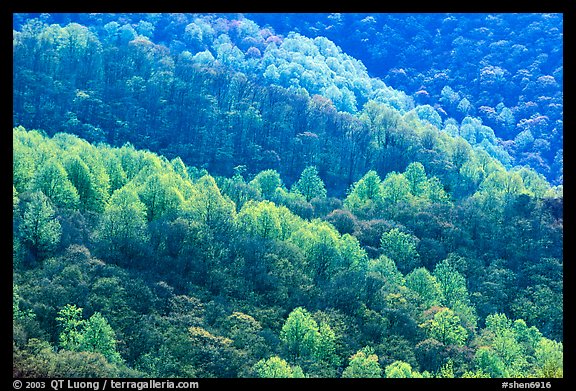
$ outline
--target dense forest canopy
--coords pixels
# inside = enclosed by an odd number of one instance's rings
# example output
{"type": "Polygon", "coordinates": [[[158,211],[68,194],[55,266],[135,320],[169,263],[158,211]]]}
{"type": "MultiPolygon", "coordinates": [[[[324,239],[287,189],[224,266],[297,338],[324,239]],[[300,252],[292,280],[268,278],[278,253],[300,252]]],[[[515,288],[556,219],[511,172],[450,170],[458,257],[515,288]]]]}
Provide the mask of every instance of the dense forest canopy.
{"type": "Polygon", "coordinates": [[[432,104],[444,121],[451,117],[461,123],[466,116],[475,117],[494,130],[515,163],[530,166],[556,184],[562,183],[563,114],[563,15],[551,13],[512,13],[490,14],[481,13],[453,14],[378,13],[372,14],[339,13],[329,14],[285,14],[249,13],[247,17],[262,25],[270,25],[277,33],[286,34],[293,30],[310,37],[324,36],[333,41],[351,56],[361,59],[371,74],[379,77],[392,87],[406,92],[419,104],[432,104]]]}
{"type": "Polygon", "coordinates": [[[165,14],[14,14],[13,71],[13,375],[25,377],[563,377],[563,343],[562,36],[560,15],[416,15],[406,24],[403,15],[293,15],[165,14]],[[507,46],[521,46],[544,31],[551,41],[518,51],[514,69],[492,43],[507,33],[507,46]],[[424,48],[427,28],[436,30],[437,45],[428,45],[417,62],[415,52],[424,48]],[[515,19],[531,21],[532,28],[508,34],[515,19]],[[504,73],[497,87],[484,79],[499,68],[504,73]],[[491,108],[504,120],[491,122],[483,115],[491,108]],[[444,63],[448,42],[459,47],[444,63]],[[510,72],[526,75],[520,85],[510,72]],[[457,44],[459,37],[479,45],[457,44]],[[354,32],[344,37],[343,22],[354,32]],[[397,45],[409,35],[412,45],[397,45]],[[529,62],[530,74],[520,72],[529,62]]]}

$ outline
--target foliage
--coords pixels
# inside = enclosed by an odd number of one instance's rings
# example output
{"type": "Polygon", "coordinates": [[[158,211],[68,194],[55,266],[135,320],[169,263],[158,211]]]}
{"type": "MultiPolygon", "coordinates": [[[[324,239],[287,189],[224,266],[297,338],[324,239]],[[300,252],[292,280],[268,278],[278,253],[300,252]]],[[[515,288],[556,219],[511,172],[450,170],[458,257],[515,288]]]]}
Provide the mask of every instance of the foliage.
{"type": "Polygon", "coordinates": [[[510,43],[559,23],[556,15],[526,15],[428,15],[427,24],[419,25],[422,15],[286,14],[263,28],[243,15],[213,14],[14,14],[13,49],[13,373],[15,377],[543,377],[563,377],[563,191],[556,177],[562,173],[561,132],[561,70],[556,52],[546,66],[542,57],[527,64],[503,63],[498,59],[546,52],[538,39],[525,49],[492,39],[514,18],[539,22],[505,38],[510,43]],[[374,43],[372,36],[387,36],[371,54],[373,60],[387,49],[386,61],[413,65],[391,69],[380,79],[369,77],[367,68],[337,45],[333,31],[342,31],[343,21],[351,22],[350,40],[359,39],[358,32],[370,31],[357,53],[374,43]],[[431,27],[451,38],[450,69],[431,62],[443,34],[399,46],[398,36],[416,26],[410,35],[421,39],[431,27]],[[329,38],[305,36],[311,17],[329,38]],[[300,33],[275,33],[282,20],[293,20],[300,33]],[[455,34],[455,24],[475,27],[455,34]],[[476,80],[464,84],[462,72],[476,80]],[[415,49],[426,41],[424,56],[415,49]]]}
{"type": "Polygon", "coordinates": [[[365,347],[350,357],[348,366],[344,371],[342,375],[343,378],[380,378],[382,372],[378,362],[378,357],[371,348],[365,347]]]}

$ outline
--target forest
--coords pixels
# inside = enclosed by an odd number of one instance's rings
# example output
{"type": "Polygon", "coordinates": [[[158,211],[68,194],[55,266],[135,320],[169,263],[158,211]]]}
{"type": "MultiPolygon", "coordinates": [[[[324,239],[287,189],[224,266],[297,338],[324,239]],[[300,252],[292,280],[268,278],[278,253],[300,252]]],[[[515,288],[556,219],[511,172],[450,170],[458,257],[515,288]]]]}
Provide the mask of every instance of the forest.
{"type": "Polygon", "coordinates": [[[13,270],[13,377],[216,378],[563,378],[563,251],[562,14],[152,14],[13,14],[13,270]]]}

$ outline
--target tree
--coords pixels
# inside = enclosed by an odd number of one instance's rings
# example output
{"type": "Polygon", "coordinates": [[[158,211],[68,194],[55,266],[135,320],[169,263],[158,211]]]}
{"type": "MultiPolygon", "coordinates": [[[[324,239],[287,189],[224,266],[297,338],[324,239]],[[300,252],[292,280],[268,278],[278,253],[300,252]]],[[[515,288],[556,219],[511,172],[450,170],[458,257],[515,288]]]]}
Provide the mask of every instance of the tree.
{"type": "Polygon", "coordinates": [[[405,285],[418,294],[424,304],[424,306],[428,308],[433,306],[440,305],[443,300],[442,292],[439,284],[436,279],[426,268],[421,267],[415,269],[407,275],[405,285]]]}
{"type": "Polygon", "coordinates": [[[290,236],[289,241],[300,247],[307,259],[306,268],[310,276],[317,282],[326,282],[329,278],[343,266],[340,252],[339,243],[341,239],[335,228],[326,222],[316,219],[308,223],[303,224],[290,236]]]}
{"type": "Polygon", "coordinates": [[[299,366],[292,367],[283,359],[277,356],[272,356],[272,357],[258,361],[253,368],[254,371],[259,378],[297,378],[304,377],[302,370],[299,366]]]}
{"type": "Polygon", "coordinates": [[[292,191],[298,193],[302,195],[306,198],[306,201],[310,201],[313,198],[325,198],[327,193],[324,183],[320,177],[318,176],[318,172],[317,168],[313,166],[309,166],[303,170],[299,179],[292,187],[292,191]]]}
{"type": "Polygon", "coordinates": [[[66,171],[60,162],[54,158],[50,158],[46,163],[39,168],[34,178],[34,189],[43,192],[57,207],[73,208],[77,206],[79,202],[79,195],[77,190],[69,179],[66,171]]]}
{"type": "Polygon", "coordinates": [[[194,185],[194,194],[187,202],[186,208],[190,211],[193,218],[211,228],[215,230],[220,230],[224,232],[229,228],[233,221],[235,211],[235,207],[231,200],[223,196],[213,177],[209,175],[203,175],[194,185]]]}
{"type": "Polygon", "coordinates": [[[344,202],[345,207],[353,213],[362,217],[368,217],[373,215],[376,211],[382,207],[383,198],[381,188],[381,179],[375,171],[370,170],[359,180],[353,184],[344,202]]]}
{"type": "Polygon", "coordinates": [[[418,372],[413,370],[410,364],[403,361],[395,361],[384,368],[385,373],[385,378],[420,378],[422,377],[418,372]]]}
{"type": "Polygon", "coordinates": [[[535,354],[536,362],[536,376],[546,378],[563,378],[563,344],[543,337],[539,342],[536,348],[535,354]]]}
{"type": "Polygon", "coordinates": [[[456,312],[466,327],[472,331],[476,326],[477,317],[476,319],[475,309],[471,306],[465,277],[450,263],[449,258],[440,262],[435,266],[433,274],[440,286],[444,300],[444,304],[456,312]]]}
{"type": "Polygon", "coordinates": [[[407,273],[419,265],[419,255],[416,249],[418,239],[412,235],[401,231],[397,228],[393,228],[382,235],[380,243],[383,251],[385,255],[394,260],[400,271],[407,273]]]}
{"type": "Polygon", "coordinates": [[[116,348],[116,341],[114,331],[103,316],[99,312],[95,312],[83,325],[82,332],[79,346],[77,348],[78,350],[83,351],[100,353],[111,363],[117,364],[122,362],[122,359],[116,348]]]}
{"type": "Polygon", "coordinates": [[[444,203],[449,202],[450,198],[447,192],[446,192],[442,183],[436,176],[432,176],[434,177],[429,178],[425,186],[426,191],[425,195],[431,202],[436,203],[444,203]]]}
{"type": "Polygon", "coordinates": [[[148,238],[146,219],[146,207],[140,200],[134,188],[127,185],[113,193],[103,213],[97,236],[100,240],[103,247],[106,251],[106,256],[130,263],[132,259],[140,253],[142,249],[142,245],[146,243],[148,238]]]}
{"type": "Polygon", "coordinates": [[[316,341],[314,352],[314,359],[318,361],[327,363],[328,365],[335,366],[339,365],[339,359],[336,353],[336,335],[330,326],[326,322],[321,322],[320,324],[318,337],[316,341]]]}
{"type": "Polygon", "coordinates": [[[283,239],[290,233],[284,233],[282,230],[281,218],[277,208],[272,202],[266,201],[257,202],[253,201],[248,201],[242,208],[238,214],[236,220],[240,229],[250,235],[271,239],[283,239]]]}
{"type": "Polygon", "coordinates": [[[443,308],[434,314],[433,318],[419,326],[426,329],[429,337],[437,340],[445,345],[464,345],[468,337],[468,332],[460,323],[460,319],[453,311],[448,308],[443,308]]]}
{"type": "Polygon", "coordinates": [[[307,310],[301,307],[296,307],[289,315],[281,329],[280,338],[289,353],[297,360],[308,357],[313,356],[320,335],[316,321],[312,317],[307,310]]]}
{"type": "Polygon", "coordinates": [[[381,185],[381,192],[384,203],[393,206],[400,202],[405,202],[409,200],[411,195],[410,190],[411,186],[409,181],[404,175],[396,172],[391,172],[386,176],[381,185]]]}
{"type": "Polygon", "coordinates": [[[350,357],[348,367],[343,370],[342,377],[345,378],[382,378],[382,371],[379,364],[377,355],[375,354],[373,349],[369,347],[365,347],[350,357]]]}
{"type": "Polygon", "coordinates": [[[108,187],[109,183],[108,174],[103,174],[104,177],[99,179],[91,172],[87,164],[79,156],[73,155],[64,160],[64,164],[67,174],[78,193],[80,203],[83,209],[101,212],[109,196],[108,191],[108,187]]]}
{"type": "Polygon", "coordinates": [[[79,308],[75,305],[67,304],[59,311],[56,319],[60,327],[61,331],[59,335],[59,346],[64,349],[74,351],[79,351],[82,344],[83,331],[86,321],[82,319],[82,308],[79,308]]]}
{"type": "Polygon", "coordinates": [[[55,211],[49,199],[40,191],[30,194],[30,200],[25,204],[22,221],[19,227],[19,232],[22,242],[30,251],[34,259],[38,258],[42,259],[49,255],[56,247],[59,244],[61,236],[61,226],[55,215],[55,211]]]}
{"type": "Polygon", "coordinates": [[[503,362],[493,350],[488,347],[480,347],[477,351],[475,355],[474,360],[476,366],[480,372],[485,373],[490,377],[497,378],[510,377],[510,373],[503,362]]]}
{"type": "Polygon", "coordinates": [[[253,180],[249,182],[250,185],[255,187],[260,195],[265,199],[271,200],[275,193],[277,188],[282,187],[282,181],[279,174],[276,170],[269,169],[262,171],[255,176],[253,180]]]}
{"type": "MultiPolygon", "coordinates": [[[[481,339],[489,350],[490,356],[494,356],[489,361],[497,362],[501,362],[508,376],[518,377],[525,376],[528,364],[522,347],[517,338],[516,332],[513,327],[513,322],[504,314],[491,314],[486,317],[486,326],[481,333],[481,339]]],[[[481,367],[486,372],[492,375],[495,370],[481,367]]]]}
{"type": "Polygon", "coordinates": [[[139,196],[146,207],[147,213],[148,221],[152,221],[161,217],[178,212],[184,202],[184,197],[178,189],[169,174],[154,173],[148,177],[145,183],[139,188],[139,196]]]}
{"type": "Polygon", "coordinates": [[[214,334],[202,327],[196,326],[188,328],[188,334],[189,338],[186,342],[184,355],[193,367],[198,376],[205,377],[232,377],[236,372],[240,364],[238,350],[232,346],[233,341],[228,338],[214,334]]]}
{"type": "Polygon", "coordinates": [[[425,193],[427,186],[427,178],[425,170],[423,165],[419,162],[413,162],[409,164],[404,173],[405,178],[408,179],[410,192],[415,196],[421,196],[425,193]]]}

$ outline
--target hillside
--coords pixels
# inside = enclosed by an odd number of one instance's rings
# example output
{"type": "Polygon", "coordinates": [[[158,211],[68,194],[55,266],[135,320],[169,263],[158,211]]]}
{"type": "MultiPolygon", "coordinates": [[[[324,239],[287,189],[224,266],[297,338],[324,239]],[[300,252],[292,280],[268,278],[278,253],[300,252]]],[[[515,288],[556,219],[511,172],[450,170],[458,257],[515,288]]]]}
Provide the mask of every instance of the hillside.
{"type": "Polygon", "coordinates": [[[328,38],[292,32],[282,35],[241,15],[163,14],[14,14],[13,209],[13,375],[17,377],[154,377],[158,378],[261,377],[545,377],[563,377],[563,195],[561,181],[550,182],[537,168],[517,164],[493,129],[474,116],[447,120],[433,104],[422,104],[407,90],[394,89],[328,38]]]}

